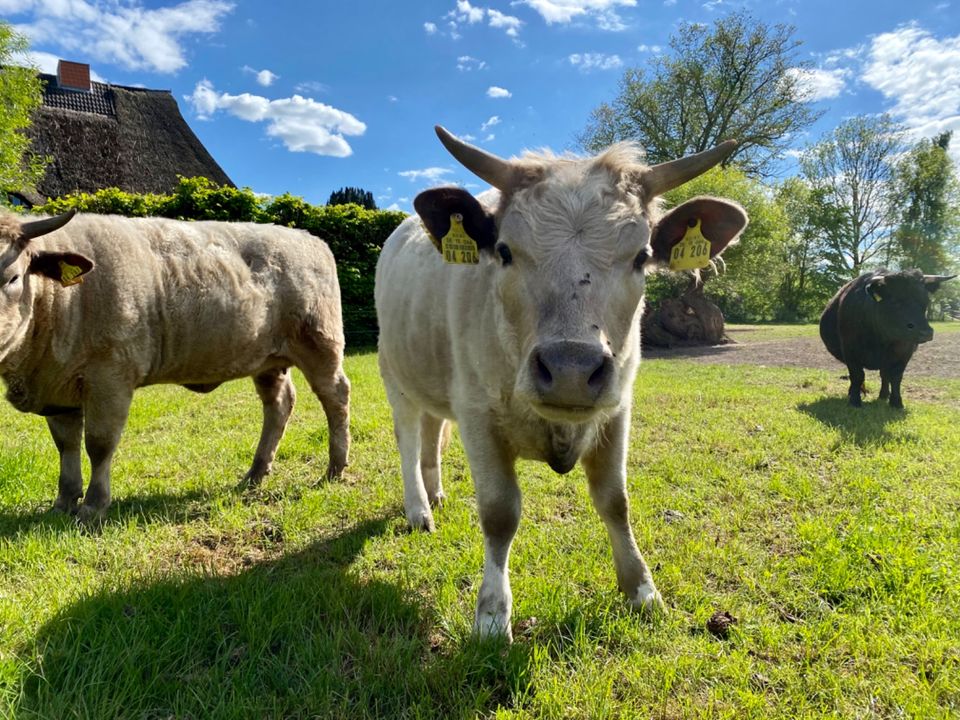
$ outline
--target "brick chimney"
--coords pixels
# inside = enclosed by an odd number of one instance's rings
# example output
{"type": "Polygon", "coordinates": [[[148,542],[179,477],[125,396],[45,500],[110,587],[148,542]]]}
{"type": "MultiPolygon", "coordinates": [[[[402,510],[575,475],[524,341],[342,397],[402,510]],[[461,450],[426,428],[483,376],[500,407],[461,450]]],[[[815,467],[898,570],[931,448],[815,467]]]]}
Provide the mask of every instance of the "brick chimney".
{"type": "Polygon", "coordinates": [[[91,91],[90,68],[89,64],[79,63],[62,60],[59,60],[57,70],[58,85],[62,88],[87,92],[91,91]]]}

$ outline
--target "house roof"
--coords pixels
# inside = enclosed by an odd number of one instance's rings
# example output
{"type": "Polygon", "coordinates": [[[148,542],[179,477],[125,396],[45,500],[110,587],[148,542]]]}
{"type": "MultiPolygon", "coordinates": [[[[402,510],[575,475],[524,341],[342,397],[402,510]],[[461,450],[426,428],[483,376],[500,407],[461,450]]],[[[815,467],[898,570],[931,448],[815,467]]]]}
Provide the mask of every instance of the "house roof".
{"type": "Polygon", "coordinates": [[[222,185],[234,185],[186,123],[171,92],[92,82],[90,91],[78,91],[59,86],[56,75],[40,74],[44,84],[43,103],[35,113],[29,133],[33,141],[33,152],[51,157],[51,162],[37,188],[39,196],[56,197],[76,191],[91,192],[108,187],[118,187],[124,191],[168,193],[178,184],[177,176],[204,176],[222,185]]]}

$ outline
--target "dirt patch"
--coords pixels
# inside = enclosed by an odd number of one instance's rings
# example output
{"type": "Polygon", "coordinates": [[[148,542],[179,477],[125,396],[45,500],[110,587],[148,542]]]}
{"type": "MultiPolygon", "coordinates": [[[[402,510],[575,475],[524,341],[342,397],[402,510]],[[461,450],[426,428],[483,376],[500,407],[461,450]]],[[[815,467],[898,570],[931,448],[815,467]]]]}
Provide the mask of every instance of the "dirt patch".
{"type": "MultiPolygon", "coordinates": [[[[765,341],[748,341],[750,328],[743,328],[729,332],[734,342],[729,344],[712,346],[668,349],[658,348],[643,348],[644,359],[664,359],[679,358],[714,364],[746,364],[777,367],[817,368],[845,372],[846,368],[829,354],[818,337],[805,337],[765,341]]],[[[907,375],[960,379],[960,332],[938,332],[931,342],[920,346],[907,367],[907,375]]]]}

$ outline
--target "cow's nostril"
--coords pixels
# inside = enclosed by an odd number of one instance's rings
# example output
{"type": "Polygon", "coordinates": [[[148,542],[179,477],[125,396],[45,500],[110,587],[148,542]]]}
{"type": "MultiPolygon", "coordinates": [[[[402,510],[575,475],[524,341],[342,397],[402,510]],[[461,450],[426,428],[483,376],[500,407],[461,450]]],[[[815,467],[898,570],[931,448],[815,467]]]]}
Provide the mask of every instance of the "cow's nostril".
{"type": "Polygon", "coordinates": [[[553,377],[549,369],[538,354],[535,359],[534,367],[537,379],[542,386],[549,386],[553,379],[553,377]]]}
{"type": "Polygon", "coordinates": [[[912,330],[913,329],[915,328],[915,325],[912,323],[908,323],[907,327],[912,330]]]}
{"type": "Polygon", "coordinates": [[[605,358],[597,368],[589,377],[587,383],[589,387],[593,388],[602,387],[605,385],[610,365],[609,359],[605,358]]]}

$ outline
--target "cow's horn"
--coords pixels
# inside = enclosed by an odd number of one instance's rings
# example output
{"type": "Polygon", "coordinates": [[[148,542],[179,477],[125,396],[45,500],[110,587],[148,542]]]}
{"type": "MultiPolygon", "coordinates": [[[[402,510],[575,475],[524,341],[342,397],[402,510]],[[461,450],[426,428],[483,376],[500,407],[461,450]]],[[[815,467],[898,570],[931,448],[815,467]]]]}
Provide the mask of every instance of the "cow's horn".
{"type": "Polygon", "coordinates": [[[516,170],[511,163],[481,149],[467,143],[457,138],[441,126],[437,125],[435,129],[437,135],[445,147],[457,161],[477,176],[495,188],[505,191],[511,189],[516,183],[516,170]]]}
{"type": "Polygon", "coordinates": [[[924,275],[923,278],[924,282],[928,283],[931,282],[945,282],[957,277],[957,273],[952,275],[924,275]]]}
{"type": "Polygon", "coordinates": [[[651,197],[660,195],[687,182],[692,179],[702,174],[728,157],[738,145],[736,140],[728,140],[713,148],[693,155],[659,164],[650,168],[643,174],[641,182],[647,195],[651,197]]]}
{"type": "Polygon", "coordinates": [[[18,242],[21,246],[25,246],[33,239],[52,232],[64,226],[76,213],[76,209],[72,209],[67,212],[53,217],[21,224],[21,232],[18,242]]]}

